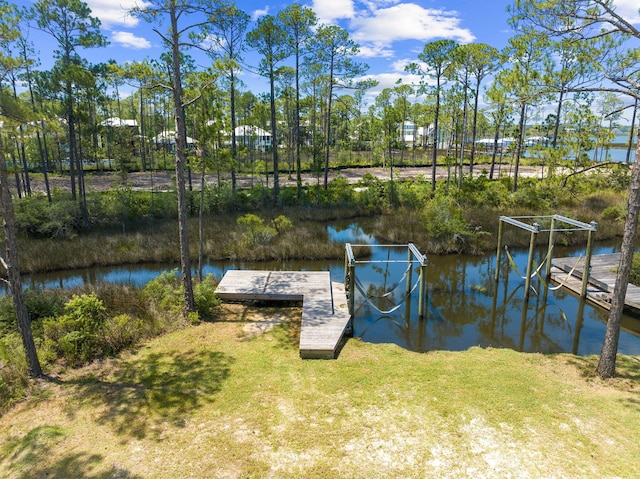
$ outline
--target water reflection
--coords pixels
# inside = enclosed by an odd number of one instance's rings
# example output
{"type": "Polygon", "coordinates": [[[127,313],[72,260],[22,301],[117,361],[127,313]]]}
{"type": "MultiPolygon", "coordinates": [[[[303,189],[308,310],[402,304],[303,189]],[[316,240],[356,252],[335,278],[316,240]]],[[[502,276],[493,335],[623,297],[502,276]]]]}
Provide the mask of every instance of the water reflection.
{"type": "MultiPolygon", "coordinates": [[[[600,354],[606,326],[607,312],[585,303],[563,289],[553,290],[539,280],[532,283],[534,289],[528,301],[524,299],[524,280],[514,272],[506,260],[501,266],[500,282],[494,283],[495,257],[430,256],[428,267],[428,308],[424,319],[417,316],[418,299],[416,294],[406,300],[406,306],[393,315],[377,313],[375,309],[404,301],[404,291],[391,293],[382,300],[378,299],[384,291],[383,284],[401,276],[402,272],[399,264],[390,264],[383,274],[359,265],[356,274],[362,274],[370,284],[368,291],[377,294],[358,297],[354,326],[355,334],[370,342],[392,342],[415,351],[444,350],[465,350],[472,346],[489,347],[503,347],[526,352],[556,353],[567,352],[579,355],[600,354]]],[[[636,355],[640,353],[640,320],[625,316],[619,346],[620,353],[636,355]]],[[[511,252],[518,269],[523,270],[527,259],[527,251],[511,252]]],[[[594,254],[613,252],[612,247],[599,247],[594,254]]],[[[581,252],[559,249],[558,255],[578,254],[581,252]]],[[[400,259],[404,253],[394,250],[390,257],[400,259]]],[[[547,251],[540,250],[538,264],[547,251]]]]}
{"type": "MultiPolygon", "coordinates": [[[[519,351],[549,353],[567,352],[579,355],[600,354],[605,332],[607,313],[580,300],[563,289],[553,290],[538,281],[532,283],[535,289],[528,301],[524,301],[524,282],[503,256],[499,283],[494,283],[495,253],[482,257],[458,256],[428,256],[426,314],[421,319],[418,314],[418,293],[407,295],[419,277],[418,265],[407,271],[407,247],[395,248],[372,248],[370,259],[390,261],[356,265],[356,273],[362,292],[355,295],[354,335],[373,343],[394,343],[413,351],[448,350],[465,350],[472,346],[512,348],[519,351]]],[[[179,266],[152,264],[78,270],[24,277],[26,287],[63,288],[106,282],[129,283],[142,286],[162,272],[179,266]]],[[[205,266],[204,272],[221,278],[228,269],[330,271],[333,281],[342,281],[344,277],[344,260],[329,261],[251,262],[211,262],[205,266]]],[[[331,241],[375,244],[375,239],[366,233],[366,224],[357,225],[346,223],[332,226],[327,230],[331,241]]],[[[640,319],[625,316],[619,342],[619,353],[640,355],[640,319]]],[[[526,270],[527,251],[511,251],[514,262],[520,271],[526,270]]],[[[559,257],[583,254],[581,250],[558,247],[554,254],[559,257]]],[[[594,254],[615,252],[615,247],[605,245],[594,248],[594,254]]],[[[541,248],[534,262],[539,265],[546,254],[546,248],[541,248]]]]}

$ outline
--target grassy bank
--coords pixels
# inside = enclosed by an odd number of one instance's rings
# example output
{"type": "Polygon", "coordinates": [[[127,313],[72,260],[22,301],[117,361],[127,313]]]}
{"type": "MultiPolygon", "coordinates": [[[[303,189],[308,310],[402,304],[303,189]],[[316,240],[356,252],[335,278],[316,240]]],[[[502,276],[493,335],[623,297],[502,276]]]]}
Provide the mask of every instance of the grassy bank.
{"type": "Polygon", "coordinates": [[[136,351],[61,374],[55,380],[38,384],[38,393],[0,418],[0,476],[10,478],[61,477],[105,477],[158,478],[188,477],[236,478],[320,478],[335,477],[368,478],[610,477],[631,478],[640,468],[640,460],[634,452],[640,438],[638,357],[620,357],[618,365],[619,379],[605,382],[590,376],[595,359],[560,355],[523,354],[508,350],[473,348],[465,352],[412,353],[390,345],[374,345],[348,340],[337,361],[301,361],[297,349],[300,309],[264,309],[226,304],[218,313],[218,322],[204,323],[151,340],[136,351]]]}

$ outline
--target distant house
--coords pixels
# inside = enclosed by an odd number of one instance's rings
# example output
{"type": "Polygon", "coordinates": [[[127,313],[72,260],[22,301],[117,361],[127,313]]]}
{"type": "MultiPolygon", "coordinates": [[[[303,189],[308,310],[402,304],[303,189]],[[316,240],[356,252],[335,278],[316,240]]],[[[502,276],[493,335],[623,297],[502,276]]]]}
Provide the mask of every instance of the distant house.
{"type": "MultiPolygon", "coordinates": [[[[99,126],[109,129],[120,128],[125,128],[132,133],[133,137],[138,136],[138,122],[134,119],[122,119],[118,117],[111,117],[102,121],[99,126]]],[[[99,147],[106,147],[108,143],[107,138],[104,137],[107,136],[103,133],[99,135],[99,147]]],[[[133,141],[132,143],[132,147],[135,147],[133,141]]]]}
{"type": "Polygon", "coordinates": [[[262,151],[264,152],[269,151],[272,145],[272,134],[259,127],[248,125],[243,125],[235,128],[236,142],[250,149],[262,151]]]}
{"type": "Polygon", "coordinates": [[[100,126],[107,127],[127,127],[135,129],[137,133],[138,126],[138,122],[134,119],[122,119],[118,117],[111,117],[104,120],[100,123],[100,126]]]}
{"type": "Polygon", "coordinates": [[[420,126],[418,126],[414,123],[410,121],[405,121],[404,124],[397,124],[398,132],[398,136],[403,138],[405,146],[426,146],[429,141],[432,141],[433,129],[433,125],[429,125],[427,128],[420,126]]]}
{"type": "MultiPolygon", "coordinates": [[[[162,132],[152,138],[152,144],[156,146],[159,149],[163,148],[170,152],[175,151],[175,130],[163,130],[162,132]]],[[[195,148],[198,141],[197,140],[187,136],[186,139],[187,148],[195,148]]]]}

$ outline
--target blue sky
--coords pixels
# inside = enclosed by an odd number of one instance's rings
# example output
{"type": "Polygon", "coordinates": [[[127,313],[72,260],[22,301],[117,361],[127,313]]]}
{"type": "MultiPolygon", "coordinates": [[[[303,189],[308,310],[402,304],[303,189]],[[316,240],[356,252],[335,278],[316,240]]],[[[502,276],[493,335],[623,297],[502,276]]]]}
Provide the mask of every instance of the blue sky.
{"type": "MultiPolygon", "coordinates": [[[[510,2],[490,0],[312,0],[299,2],[314,9],[321,23],[339,25],[347,30],[360,47],[359,61],[370,65],[368,76],[379,80],[379,85],[372,93],[393,85],[400,79],[407,83],[413,83],[417,80],[404,72],[404,65],[416,60],[425,43],[445,37],[463,43],[480,42],[502,49],[513,34],[508,23],[506,7],[510,2]]],[[[113,59],[120,63],[148,58],[158,58],[163,49],[157,34],[152,31],[150,25],[127,14],[127,10],[136,4],[143,5],[145,0],[85,0],[97,18],[101,19],[103,32],[110,42],[108,48],[88,50],[80,53],[94,63],[113,59]]],[[[238,0],[237,5],[252,17],[250,29],[254,28],[256,19],[265,14],[275,14],[293,2],[279,1],[269,3],[262,0],[238,0]]],[[[34,41],[42,59],[41,68],[49,68],[52,55],[52,40],[32,31],[29,35],[34,41]]],[[[639,0],[615,0],[617,11],[636,25],[640,25],[639,0]]],[[[248,89],[256,93],[266,90],[263,80],[246,71],[241,78],[248,89]]],[[[248,52],[245,59],[254,66],[259,61],[248,52]]],[[[195,55],[200,65],[208,65],[209,59],[195,55]]],[[[16,0],[17,5],[31,5],[32,0],[16,0]]]]}

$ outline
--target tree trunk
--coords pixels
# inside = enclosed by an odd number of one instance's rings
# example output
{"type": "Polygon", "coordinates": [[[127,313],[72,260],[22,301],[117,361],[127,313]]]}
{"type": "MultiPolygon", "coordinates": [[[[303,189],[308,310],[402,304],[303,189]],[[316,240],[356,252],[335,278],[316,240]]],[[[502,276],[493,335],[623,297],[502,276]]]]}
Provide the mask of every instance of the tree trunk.
{"type": "Polygon", "coordinates": [[[5,233],[6,255],[3,262],[7,272],[7,279],[16,312],[17,326],[22,339],[30,376],[35,377],[42,376],[42,370],[38,358],[34,341],[28,312],[24,300],[18,262],[17,243],[12,200],[7,181],[6,168],[4,153],[0,151],[0,204],[2,211],[4,231],[5,233]]]}
{"type": "Polygon", "coordinates": [[[275,89],[274,79],[275,73],[273,69],[273,65],[271,65],[269,74],[270,80],[270,115],[271,121],[272,143],[272,150],[273,166],[274,170],[273,175],[274,175],[273,186],[274,206],[278,204],[279,194],[279,173],[278,150],[277,123],[276,118],[275,89]]]}
{"type": "Polygon", "coordinates": [[[631,178],[625,225],[621,250],[621,256],[617,274],[603,346],[596,373],[602,378],[610,378],[615,376],[615,370],[619,336],[624,305],[630,274],[634,251],[635,238],[638,224],[638,217],[640,210],[640,161],[640,127],[638,133],[638,145],[636,151],[636,160],[633,164],[631,171],[631,178]]]}
{"type": "Polygon", "coordinates": [[[515,165],[513,182],[512,191],[514,194],[517,190],[517,185],[519,173],[519,166],[522,154],[524,147],[524,141],[525,135],[524,135],[526,112],[526,104],[522,103],[521,108],[519,126],[519,133],[516,146],[515,157],[515,165]]]}
{"type": "Polygon", "coordinates": [[[436,80],[436,98],[435,113],[434,124],[433,137],[432,168],[432,176],[431,191],[435,193],[436,185],[437,161],[439,119],[440,101],[440,76],[438,76],[436,80]]]}
{"type": "Polygon", "coordinates": [[[178,205],[178,219],[182,282],[184,293],[184,301],[183,310],[185,317],[195,310],[191,271],[188,228],[186,184],[184,167],[186,158],[185,150],[186,138],[184,138],[185,126],[185,114],[182,102],[182,95],[181,72],[177,17],[176,12],[176,5],[175,0],[171,2],[172,61],[173,93],[175,124],[175,160],[176,182],[178,205]]]}

